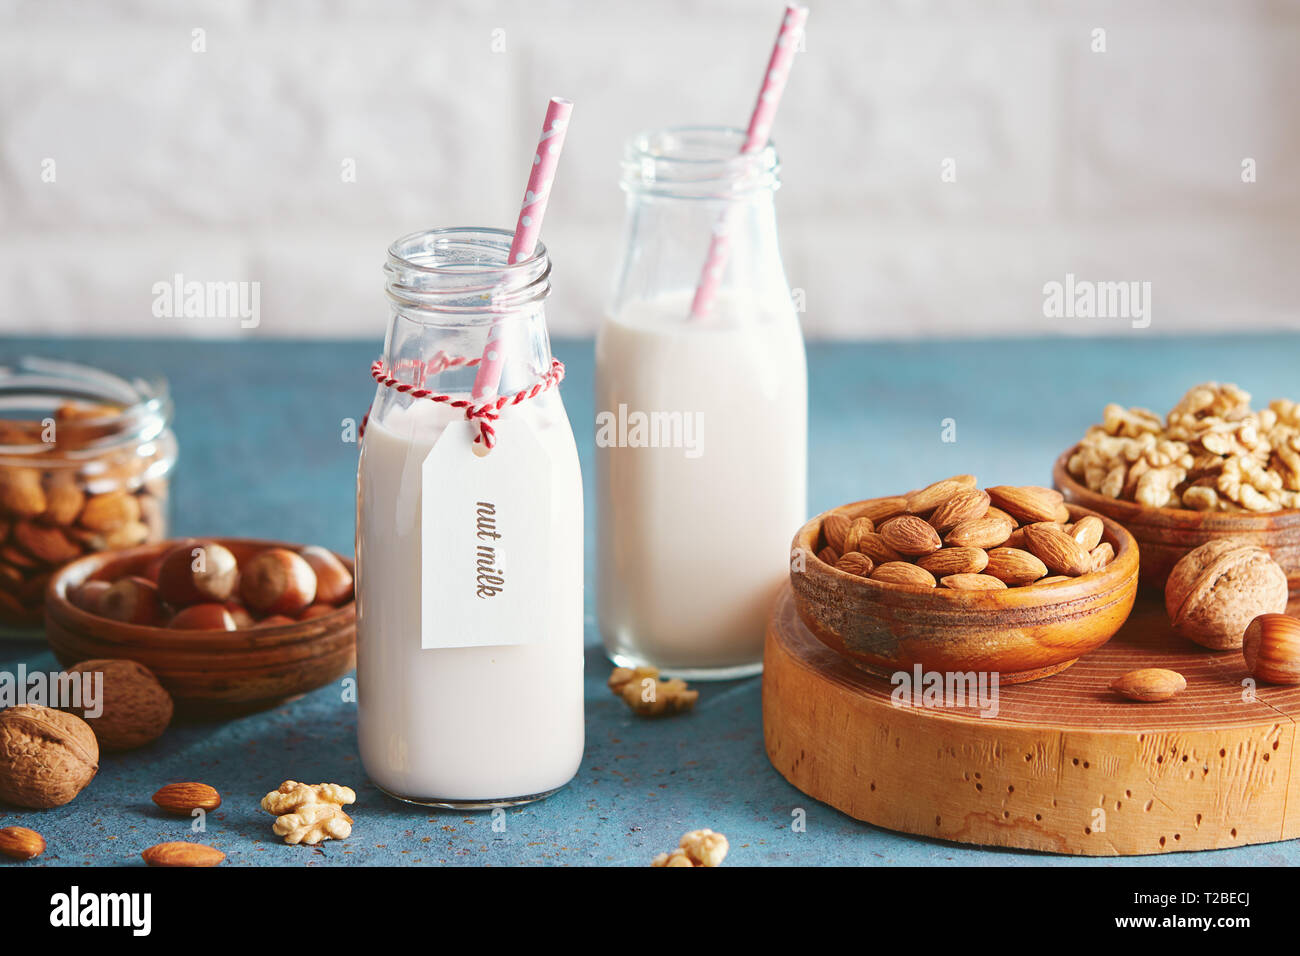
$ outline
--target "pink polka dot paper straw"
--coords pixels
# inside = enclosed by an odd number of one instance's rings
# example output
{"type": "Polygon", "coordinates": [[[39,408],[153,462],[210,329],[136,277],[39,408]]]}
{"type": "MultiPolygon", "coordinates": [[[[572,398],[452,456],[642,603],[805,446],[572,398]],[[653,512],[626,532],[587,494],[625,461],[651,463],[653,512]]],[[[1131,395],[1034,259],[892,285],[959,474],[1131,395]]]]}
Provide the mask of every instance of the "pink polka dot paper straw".
{"type": "MultiPolygon", "coordinates": [[[[534,254],[548,202],[550,190],[563,146],[573,103],[568,99],[554,97],[549,102],[507,260],[511,264],[525,261],[534,254]]],[[[472,391],[473,399],[480,400],[496,393],[502,371],[503,361],[500,344],[504,326],[498,322],[490,329],[472,391]]]]}
{"type": "MultiPolygon", "coordinates": [[[[751,116],[741,154],[755,152],[765,147],[769,140],[771,126],[781,99],[808,14],[808,8],[795,4],[788,4],[769,61],[757,102],[751,116]]],[[[691,305],[691,318],[696,319],[709,315],[730,251],[727,219],[725,215],[714,230],[705,265],[691,305]]]]}

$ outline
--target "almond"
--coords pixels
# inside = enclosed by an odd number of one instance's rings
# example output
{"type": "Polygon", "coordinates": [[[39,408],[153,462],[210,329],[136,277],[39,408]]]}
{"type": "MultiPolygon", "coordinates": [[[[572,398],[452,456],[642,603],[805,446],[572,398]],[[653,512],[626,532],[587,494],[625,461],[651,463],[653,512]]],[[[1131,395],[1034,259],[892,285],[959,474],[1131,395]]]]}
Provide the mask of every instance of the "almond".
{"type": "Polygon", "coordinates": [[[6,468],[0,469],[0,509],[14,516],[22,518],[33,518],[43,513],[47,507],[47,500],[40,479],[40,473],[34,469],[18,467],[6,468]]]}
{"type": "Polygon", "coordinates": [[[1104,528],[1100,518],[1093,515],[1088,515],[1082,518],[1069,529],[1068,533],[1086,549],[1091,552],[1100,544],[1104,528]]]}
{"type": "Polygon", "coordinates": [[[43,853],[46,847],[45,839],[37,832],[23,827],[12,826],[0,829],[0,853],[13,859],[22,860],[29,860],[43,853]]]}
{"type": "Polygon", "coordinates": [[[1003,544],[1012,533],[1013,525],[997,517],[991,518],[987,516],[963,522],[949,531],[944,540],[947,545],[961,547],[973,547],[987,549],[1003,544]]]}
{"type": "Polygon", "coordinates": [[[988,590],[1000,590],[1007,589],[1007,585],[998,579],[986,574],[958,574],[946,576],[940,579],[940,584],[950,589],[971,591],[988,590]]]}
{"type": "Polygon", "coordinates": [[[1175,671],[1161,668],[1146,668],[1128,672],[1111,684],[1111,689],[1132,700],[1144,702],[1156,702],[1170,699],[1186,688],[1186,681],[1182,675],[1175,671]]]}
{"type": "Polygon", "coordinates": [[[140,854],[148,866],[155,867],[209,867],[218,865],[224,860],[225,854],[215,848],[202,844],[183,842],[171,842],[152,846],[140,854]]]}
{"type": "Polygon", "coordinates": [[[47,506],[40,519],[45,523],[60,526],[70,525],[75,522],[85,501],[85,495],[79,487],[69,481],[61,481],[50,489],[46,496],[47,506]]]}
{"type": "Polygon", "coordinates": [[[958,492],[934,510],[929,520],[930,525],[941,535],[946,533],[962,522],[984,517],[988,511],[990,498],[984,490],[972,489],[966,491],[958,492]]]}
{"type": "Polygon", "coordinates": [[[195,809],[201,809],[210,812],[220,807],[222,802],[218,791],[207,784],[192,782],[166,784],[153,795],[153,802],[167,813],[180,816],[190,816],[195,809]]]}
{"type": "Polygon", "coordinates": [[[839,552],[844,553],[844,540],[852,520],[840,513],[831,513],[823,520],[822,531],[827,545],[839,552]]]}
{"type": "Polygon", "coordinates": [[[881,526],[880,533],[888,545],[896,551],[906,556],[924,555],[939,550],[943,543],[935,529],[917,516],[905,515],[891,519],[881,526]]]}
{"type": "Polygon", "coordinates": [[[842,556],[835,565],[837,569],[862,577],[868,576],[873,569],[873,562],[869,557],[857,552],[849,552],[842,556]]]}
{"type": "Polygon", "coordinates": [[[946,576],[968,574],[979,574],[988,564],[988,555],[983,549],[964,547],[945,547],[940,550],[919,558],[915,564],[940,578],[946,576]]]}
{"type": "Polygon", "coordinates": [[[29,521],[20,521],[15,524],[11,533],[15,543],[33,557],[45,564],[56,565],[65,563],[79,556],[82,551],[74,544],[57,528],[42,526],[29,521]]]}
{"type": "Polygon", "coordinates": [[[1093,556],[1060,527],[1054,524],[1040,523],[1025,527],[1026,540],[1030,551],[1041,560],[1051,573],[1077,576],[1090,572],[1093,567],[1093,556]]]}
{"type": "Polygon", "coordinates": [[[961,475],[939,481],[906,496],[907,510],[913,514],[920,515],[934,510],[958,493],[975,488],[976,478],[970,475],[961,475]]]}
{"type": "Polygon", "coordinates": [[[937,583],[933,575],[925,570],[907,562],[888,562],[874,569],[869,579],[884,583],[916,587],[934,588],[937,583]]]}
{"type": "Polygon", "coordinates": [[[825,563],[833,566],[836,564],[840,556],[834,549],[828,545],[820,550],[817,554],[818,559],[825,563]]]}
{"type": "Polygon", "coordinates": [[[852,520],[845,535],[841,553],[846,553],[860,550],[860,542],[863,537],[874,532],[874,525],[870,518],[859,517],[852,520]]]}
{"type": "Polygon", "coordinates": [[[124,491],[114,491],[103,494],[95,495],[87,500],[78,521],[82,527],[95,532],[109,532],[129,523],[140,521],[140,505],[135,497],[124,491]]]}
{"type": "Polygon", "coordinates": [[[1024,533],[1024,529],[1017,527],[1011,533],[1003,544],[1006,547],[1017,548],[1023,550],[1027,550],[1027,541],[1024,533]]]}
{"type": "Polygon", "coordinates": [[[995,486],[987,490],[993,505],[1005,511],[1021,523],[1057,520],[1058,510],[1063,503],[1063,495],[1053,490],[1036,486],[995,486]]]}
{"type": "Polygon", "coordinates": [[[1071,517],[1070,510],[1063,501],[1057,508],[1053,520],[1059,523],[1069,522],[1071,517]]]}
{"type": "Polygon", "coordinates": [[[871,558],[876,565],[902,560],[902,556],[887,543],[881,534],[875,532],[863,536],[858,543],[858,551],[871,558]]]}
{"type": "Polygon", "coordinates": [[[1101,570],[1114,560],[1115,555],[1113,547],[1109,542],[1103,542],[1091,551],[1090,554],[1092,561],[1092,570],[1097,572],[1101,570]]]}
{"type": "Polygon", "coordinates": [[[1048,569],[1044,562],[1027,551],[1010,547],[1000,547],[988,552],[987,563],[984,573],[997,579],[1008,585],[1021,586],[1030,584],[1047,575],[1048,569]]]}
{"type": "Polygon", "coordinates": [[[907,498],[899,496],[871,499],[843,510],[849,518],[865,517],[877,523],[890,517],[907,512],[908,508],[907,498]]]}
{"type": "Polygon", "coordinates": [[[1300,620],[1287,615],[1270,613],[1256,617],[1247,628],[1243,642],[1243,654],[1247,668],[1253,676],[1273,684],[1300,684],[1300,620]]]}
{"type": "Polygon", "coordinates": [[[134,521],[124,524],[103,536],[104,550],[115,550],[133,547],[146,541],[150,537],[151,531],[148,525],[140,521],[134,521]]]}
{"type": "Polygon", "coordinates": [[[1036,585],[1042,585],[1073,581],[1075,579],[1066,575],[1054,575],[1039,579],[1033,583],[1036,585]]]}
{"type": "Polygon", "coordinates": [[[1002,518],[1012,525],[1013,529],[1019,527],[1019,522],[1007,512],[991,505],[987,510],[985,517],[998,517],[1002,518]]]}

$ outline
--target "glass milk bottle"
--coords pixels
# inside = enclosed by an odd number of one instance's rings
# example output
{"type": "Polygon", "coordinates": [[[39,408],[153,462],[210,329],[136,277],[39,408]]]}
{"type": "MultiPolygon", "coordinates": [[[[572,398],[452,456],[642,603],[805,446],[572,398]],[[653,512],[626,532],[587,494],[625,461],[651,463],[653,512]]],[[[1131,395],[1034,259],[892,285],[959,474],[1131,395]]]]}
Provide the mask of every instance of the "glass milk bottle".
{"type": "Polygon", "coordinates": [[[650,665],[694,679],[744,676],[760,670],[767,615],[789,568],[790,540],[806,517],[807,384],[804,344],[780,257],[773,201],[780,168],[772,146],[740,156],[744,131],[721,128],[674,128],[636,136],[624,152],[622,185],[627,195],[627,247],[612,309],[598,333],[596,367],[596,454],[598,473],[598,619],[607,652],[621,666],[650,665]],[[708,313],[692,317],[693,296],[715,234],[725,235],[730,249],[708,313]]]}
{"type": "Polygon", "coordinates": [[[557,386],[563,370],[551,357],[544,312],[551,268],[544,246],[525,262],[506,265],[512,234],[502,230],[457,228],[409,235],[391,245],[385,270],[392,310],[382,363],[371,370],[379,384],[364,430],[359,466],[357,513],[357,622],[360,754],[369,777],[391,795],[416,803],[465,809],[519,804],[544,797],[573,778],[583,753],[583,552],[581,479],[575,443],[557,386]],[[477,400],[472,393],[490,330],[499,342],[483,360],[500,372],[496,388],[477,400]],[[499,395],[504,403],[498,418],[473,412],[499,395]]]}

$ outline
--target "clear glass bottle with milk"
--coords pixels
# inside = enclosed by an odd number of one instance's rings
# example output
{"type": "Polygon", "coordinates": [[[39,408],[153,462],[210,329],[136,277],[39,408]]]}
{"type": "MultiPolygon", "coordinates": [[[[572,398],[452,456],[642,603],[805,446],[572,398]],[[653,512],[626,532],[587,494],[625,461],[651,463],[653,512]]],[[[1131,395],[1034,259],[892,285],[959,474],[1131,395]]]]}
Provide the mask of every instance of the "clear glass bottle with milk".
{"type": "Polygon", "coordinates": [[[583,750],[583,522],[581,477],[573,434],[556,385],[563,369],[552,360],[544,312],[551,268],[544,246],[523,262],[507,264],[512,233],[489,229],[444,229],[409,235],[391,245],[385,270],[392,309],[384,356],[371,371],[379,383],[361,444],[357,509],[358,694],[360,751],[368,776],[389,794],[417,803],[462,808],[504,806],[536,800],[564,785],[578,769],[583,750]],[[476,394],[487,365],[492,371],[489,395],[476,394]]]}
{"type": "Polygon", "coordinates": [[[767,614],[789,568],[790,539],[806,518],[807,388],[804,344],[778,246],[773,194],[779,183],[777,155],[771,145],[740,155],[745,131],[722,128],[673,128],[635,136],[624,151],[622,185],[627,194],[626,250],[612,309],[598,332],[596,368],[596,452],[598,476],[598,619],[607,652],[621,666],[649,665],[694,679],[743,676],[760,670],[767,614]],[[702,267],[720,239],[728,246],[725,264],[712,279],[708,308],[697,308],[702,267]]]}

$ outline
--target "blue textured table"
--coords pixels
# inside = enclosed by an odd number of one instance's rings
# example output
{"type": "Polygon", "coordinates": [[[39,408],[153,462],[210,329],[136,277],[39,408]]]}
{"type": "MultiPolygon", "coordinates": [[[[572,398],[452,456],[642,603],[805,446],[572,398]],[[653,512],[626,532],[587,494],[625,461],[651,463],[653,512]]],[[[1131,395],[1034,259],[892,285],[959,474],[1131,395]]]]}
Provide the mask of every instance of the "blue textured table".
{"type": "MultiPolygon", "coordinates": [[[[97,780],[68,807],[34,813],[0,805],[0,826],[23,824],[43,832],[49,844],[45,864],[77,865],[139,863],[139,850],[163,840],[190,838],[188,821],[162,817],[150,803],[151,793],[170,780],[202,780],[220,789],[225,801],[202,838],[228,853],[227,865],[431,864],[645,864],[688,829],[706,826],[728,834],[734,864],[1203,865],[1300,863],[1300,848],[1293,842],[1204,853],[1103,860],[986,850],[914,838],[861,824],[800,794],[771,769],[762,749],[759,679],[704,685],[696,713],[652,722],[636,718],[604,688],[609,667],[600,650],[593,616],[592,349],[590,342],[558,342],[555,353],[569,366],[563,393],[576,432],[587,484],[587,750],[580,772],[567,788],[544,802],[506,812],[500,833],[489,815],[430,812],[391,801],[366,782],[355,747],[355,708],[332,686],[272,711],[222,724],[178,725],[148,749],[104,757],[97,780]],[[358,789],[354,837],[316,849],[284,846],[273,836],[258,799],[285,779],[343,782],[358,789]],[[807,811],[806,832],[791,831],[795,809],[807,811]]],[[[1300,394],[1296,373],[1300,335],[1167,341],[1137,333],[1116,339],[812,346],[809,351],[811,394],[810,514],[850,500],[922,485],[942,474],[974,472],[983,484],[1049,482],[1051,462],[1114,400],[1165,410],[1192,384],[1211,379],[1235,381],[1262,399],[1300,394]],[[944,419],[955,421],[956,442],[944,442],[944,419]]],[[[349,554],[352,548],[356,446],[341,442],[341,419],[362,415],[374,389],[366,370],[376,348],[363,343],[229,343],[7,340],[0,359],[27,353],[91,362],[121,372],[165,374],[173,384],[181,455],[173,486],[172,521],[174,533],[260,536],[322,544],[349,554]]],[[[0,670],[55,668],[53,656],[39,643],[0,643],[0,670]]]]}

